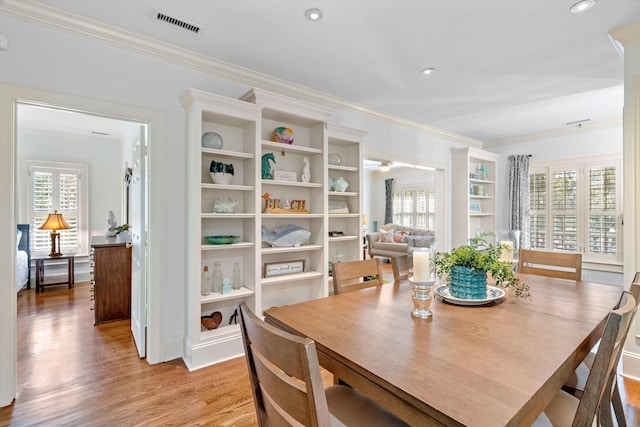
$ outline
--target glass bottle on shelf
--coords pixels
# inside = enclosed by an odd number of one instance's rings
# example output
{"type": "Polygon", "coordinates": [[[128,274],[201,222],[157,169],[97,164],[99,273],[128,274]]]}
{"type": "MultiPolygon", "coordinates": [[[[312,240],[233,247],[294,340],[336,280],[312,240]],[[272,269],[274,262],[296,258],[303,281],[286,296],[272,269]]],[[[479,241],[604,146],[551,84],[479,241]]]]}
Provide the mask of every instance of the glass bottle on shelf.
{"type": "Polygon", "coordinates": [[[232,280],[232,289],[237,290],[241,288],[241,274],[239,264],[240,263],[236,261],[234,265],[232,280]]]}
{"type": "Polygon", "coordinates": [[[211,284],[211,275],[208,269],[208,266],[204,266],[204,269],[202,273],[201,282],[201,295],[204,296],[209,295],[212,289],[211,284]]]}
{"type": "Polygon", "coordinates": [[[223,283],[223,275],[221,270],[220,269],[220,263],[219,261],[215,261],[214,265],[213,278],[212,280],[213,284],[213,289],[212,289],[214,293],[221,293],[223,288],[222,289],[223,283]]]}

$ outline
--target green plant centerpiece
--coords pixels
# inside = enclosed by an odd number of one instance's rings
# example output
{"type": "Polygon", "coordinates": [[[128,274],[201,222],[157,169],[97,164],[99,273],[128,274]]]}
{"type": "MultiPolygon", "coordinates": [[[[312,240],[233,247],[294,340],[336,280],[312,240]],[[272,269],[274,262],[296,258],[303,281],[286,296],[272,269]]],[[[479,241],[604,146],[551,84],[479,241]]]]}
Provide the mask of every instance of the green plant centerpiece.
{"type": "Polygon", "coordinates": [[[484,233],[479,236],[469,239],[469,244],[458,247],[447,253],[437,253],[435,257],[435,265],[437,274],[441,277],[446,277],[451,295],[458,298],[473,299],[484,299],[487,295],[487,274],[490,273],[495,282],[496,286],[513,290],[516,297],[530,298],[529,286],[521,282],[515,275],[512,261],[500,261],[502,251],[510,249],[505,245],[495,245],[485,240],[492,233],[484,233]]]}

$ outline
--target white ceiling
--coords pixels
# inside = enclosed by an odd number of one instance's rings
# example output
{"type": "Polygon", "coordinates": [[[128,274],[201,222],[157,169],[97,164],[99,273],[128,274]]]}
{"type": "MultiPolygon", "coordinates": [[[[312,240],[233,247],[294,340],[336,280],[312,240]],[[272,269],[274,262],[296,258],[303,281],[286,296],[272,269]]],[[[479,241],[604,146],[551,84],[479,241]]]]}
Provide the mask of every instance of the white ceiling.
{"type": "Polygon", "coordinates": [[[143,0],[131,1],[93,0],[47,0],[42,3],[206,55],[339,98],[369,109],[425,124],[486,142],[498,141],[567,128],[567,123],[590,119],[585,125],[621,120],[623,99],[623,61],[608,35],[611,30],[640,21],[640,0],[599,0],[591,10],[581,14],[571,14],[568,9],[578,0],[272,0],[143,0]],[[197,35],[154,18],[155,8],[202,27],[197,35]],[[325,15],[320,22],[308,22],[303,12],[310,7],[320,8],[325,15]],[[437,73],[427,78],[418,73],[424,67],[434,67],[437,73]]]}

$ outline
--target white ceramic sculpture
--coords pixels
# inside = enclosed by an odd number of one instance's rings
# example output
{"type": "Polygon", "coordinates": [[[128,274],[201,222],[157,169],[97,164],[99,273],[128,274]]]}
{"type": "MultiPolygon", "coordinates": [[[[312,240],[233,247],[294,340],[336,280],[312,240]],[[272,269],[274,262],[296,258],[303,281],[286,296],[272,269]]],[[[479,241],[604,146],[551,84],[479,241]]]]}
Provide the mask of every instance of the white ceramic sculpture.
{"type": "Polygon", "coordinates": [[[107,220],[108,224],[107,231],[106,229],[105,236],[110,237],[112,237],[116,235],[116,230],[118,226],[117,221],[117,219],[114,212],[113,211],[109,211],[107,220]]]}
{"type": "Polygon", "coordinates": [[[311,177],[310,176],[310,165],[309,160],[306,156],[305,158],[304,156],[302,164],[302,169],[301,180],[306,183],[310,182],[311,177]]]}
{"type": "Polygon", "coordinates": [[[228,196],[224,196],[219,198],[215,201],[214,208],[214,213],[232,213],[234,212],[233,208],[240,202],[233,199],[228,196]]]}

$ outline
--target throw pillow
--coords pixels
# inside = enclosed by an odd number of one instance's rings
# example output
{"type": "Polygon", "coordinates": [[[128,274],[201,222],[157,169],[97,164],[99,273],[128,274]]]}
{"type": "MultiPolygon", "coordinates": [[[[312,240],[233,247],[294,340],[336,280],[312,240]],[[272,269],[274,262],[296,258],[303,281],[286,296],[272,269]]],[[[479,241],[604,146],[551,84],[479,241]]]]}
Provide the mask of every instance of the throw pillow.
{"type": "Polygon", "coordinates": [[[388,243],[392,243],[394,242],[393,235],[394,235],[393,231],[386,231],[381,229],[379,232],[378,236],[378,240],[379,242],[388,243]]]}
{"type": "Polygon", "coordinates": [[[399,231],[393,235],[393,241],[396,243],[405,243],[406,241],[406,236],[407,232],[403,231],[399,231]]]}

